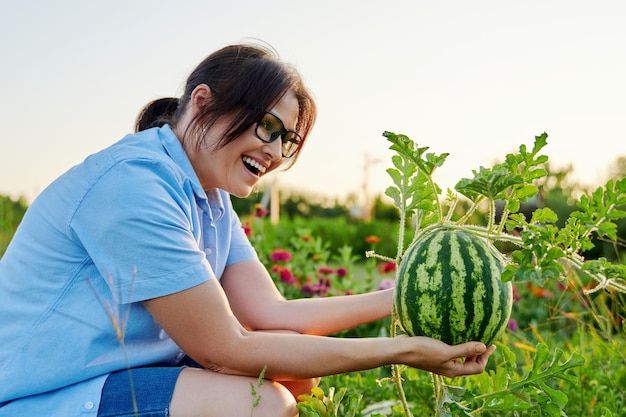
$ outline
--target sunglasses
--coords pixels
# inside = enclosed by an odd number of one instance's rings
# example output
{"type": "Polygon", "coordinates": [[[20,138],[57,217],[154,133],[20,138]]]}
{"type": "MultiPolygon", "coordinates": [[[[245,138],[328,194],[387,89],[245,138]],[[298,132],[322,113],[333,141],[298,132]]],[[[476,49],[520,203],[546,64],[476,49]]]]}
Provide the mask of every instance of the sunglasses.
{"type": "Polygon", "coordinates": [[[285,158],[290,158],[295,155],[299,149],[302,142],[302,137],[296,132],[285,128],[283,122],[277,116],[270,112],[266,112],[261,119],[256,125],[255,132],[256,136],[261,140],[267,143],[271,143],[281,136],[282,143],[281,148],[282,156],[285,158]]]}

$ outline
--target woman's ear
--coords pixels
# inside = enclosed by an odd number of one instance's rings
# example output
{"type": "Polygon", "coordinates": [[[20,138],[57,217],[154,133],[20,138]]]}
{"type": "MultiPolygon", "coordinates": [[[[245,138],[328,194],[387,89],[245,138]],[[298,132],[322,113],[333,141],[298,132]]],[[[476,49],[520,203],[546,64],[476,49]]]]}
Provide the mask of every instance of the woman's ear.
{"type": "Polygon", "coordinates": [[[200,84],[195,87],[191,94],[190,100],[193,114],[195,116],[198,111],[200,111],[211,97],[212,93],[211,89],[208,85],[204,84],[200,84]]]}

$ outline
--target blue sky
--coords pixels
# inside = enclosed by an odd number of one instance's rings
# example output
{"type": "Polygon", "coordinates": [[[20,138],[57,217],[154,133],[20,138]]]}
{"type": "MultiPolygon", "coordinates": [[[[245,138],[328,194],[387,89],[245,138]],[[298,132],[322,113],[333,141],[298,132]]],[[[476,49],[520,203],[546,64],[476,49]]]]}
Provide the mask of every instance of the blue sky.
{"type": "Polygon", "coordinates": [[[450,157],[434,178],[442,187],[450,187],[482,165],[488,166],[544,131],[550,134],[545,152],[556,167],[574,166],[573,180],[594,186],[607,179],[607,168],[619,156],[626,156],[626,2],[620,0],[477,1],[279,1],[108,0],[0,1],[0,194],[33,198],[58,175],[94,152],[113,143],[130,131],[139,108],[156,97],[180,95],[188,73],[209,53],[227,44],[254,38],[270,43],[284,59],[297,67],[317,99],[319,110],[318,122],[296,167],[275,177],[278,186],[343,198],[361,191],[366,181],[368,192],[380,195],[391,182],[385,172],[391,157],[381,133],[386,130],[405,134],[435,152],[450,152],[450,157]]]}

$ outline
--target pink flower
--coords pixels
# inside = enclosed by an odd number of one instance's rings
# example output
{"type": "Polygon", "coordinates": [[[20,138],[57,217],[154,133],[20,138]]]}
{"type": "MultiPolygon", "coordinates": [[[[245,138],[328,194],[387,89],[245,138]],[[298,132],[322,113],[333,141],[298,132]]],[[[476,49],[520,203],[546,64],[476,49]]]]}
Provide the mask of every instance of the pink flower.
{"type": "Polygon", "coordinates": [[[244,231],[245,235],[249,237],[252,236],[252,230],[251,226],[247,223],[243,223],[242,226],[242,227],[244,231]]]}
{"type": "Polygon", "coordinates": [[[316,288],[314,288],[314,285],[310,283],[305,283],[307,284],[302,285],[301,289],[301,293],[311,295],[315,295],[316,293],[316,288]]]}
{"type": "Polygon", "coordinates": [[[395,286],[395,280],[390,278],[386,278],[382,280],[381,281],[379,285],[379,290],[384,290],[392,288],[396,287],[395,286]]]}
{"type": "Polygon", "coordinates": [[[322,275],[328,275],[333,273],[336,271],[332,268],[328,267],[321,267],[318,269],[318,273],[322,275]]]}
{"type": "Polygon", "coordinates": [[[314,284],[310,283],[305,283],[301,288],[301,293],[311,295],[324,296],[328,295],[330,287],[330,279],[322,277],[318,282],[314,284]]]}
{"type": "Polygon", "coordinates": [[[518,324],[516,320],[511,318],[509,321],[508,326],[510,330],[514,332],[518,330],[518,324]]]}
{"type": "Polygon", "coordinates": [[[297,283],[297,279],[294,276],[290,269],[284,266],[280,265],[275,265],[271,270],[271,272],[278,274],[279,277],[281,281],[285,283],[290,285],[294,285],[297,283]]]}
{"type": "Polygon", "coordinates": [[[290,285],[294,285],[297,281],[293,275],[293,274],[289,268],[283,267],[280,271],[280,277],[281,281],[286,283],[290,285]]]}
{"type": "Polygon", "coordinates": [[[342,278],[348,275],[348,270],[344,267],[338,267],[335,272],[338,278],[342,278]]]}
{"type": "Polygon", "coordinates": [[[331,282],[329,278],[327,277],[321,277],[318,285],[322,288],[330,288],[331,284],[331,282]]]}
{"type": "Polygon", "coordinates": [[[253,215],[255,217],[261,218],[266,217],[269,213],[269,211],[261,206],[262,205],[257,203],[255,206],[255,211],[253,215]]]}
{"type": "Polygon", "coordinates": [[[321,283],[317,285],[317,295],[321,296],[325,296],[328,295],[330,285],[326,285],[326,283],[321,283]]]}
{"type": "Polygon", "coordinates": [[[274,262],[286,262],[291,261],[292,257],[291,253],[283,249],[276,249],[270,253],[270,259],[274,262]]]}

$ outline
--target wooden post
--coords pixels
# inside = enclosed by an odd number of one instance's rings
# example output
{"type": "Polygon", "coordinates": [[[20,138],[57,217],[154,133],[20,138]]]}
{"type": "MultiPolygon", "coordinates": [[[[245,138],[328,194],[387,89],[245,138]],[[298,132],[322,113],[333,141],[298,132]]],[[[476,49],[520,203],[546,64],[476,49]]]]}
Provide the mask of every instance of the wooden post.
{"type": "Polygon", "coordinates": [[[279,188],[276,179],[273,180],[270,186],[271,190],[270,205],[270,217],[272,225],[276,225],[279,223],[280,211],[280,205],[279,188]]]}

